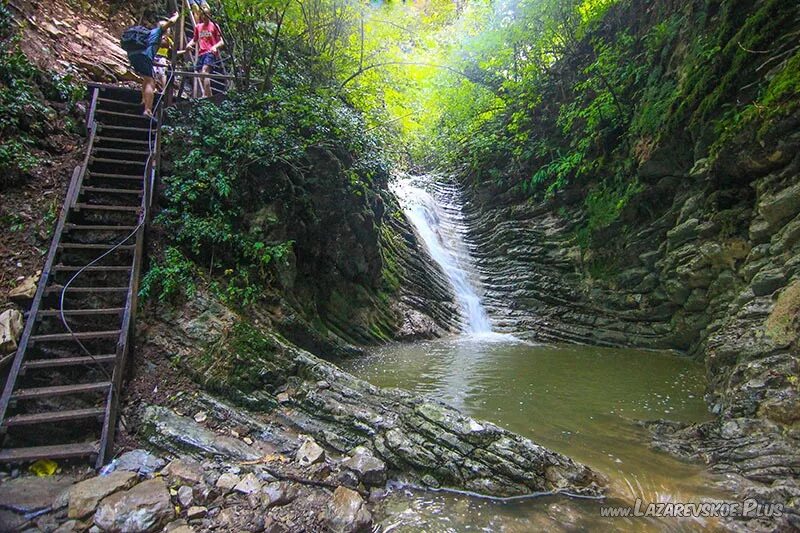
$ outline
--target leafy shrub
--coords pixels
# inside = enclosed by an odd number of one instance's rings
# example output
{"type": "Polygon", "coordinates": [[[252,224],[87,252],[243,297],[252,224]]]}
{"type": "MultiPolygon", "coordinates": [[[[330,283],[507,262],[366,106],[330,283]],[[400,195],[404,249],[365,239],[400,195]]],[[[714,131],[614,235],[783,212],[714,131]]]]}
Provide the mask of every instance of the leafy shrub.
{"type": "Polygon", "coordinates": [[[46,104],[46,100],[62,102],[72,105],[83,97],[83,88],[74,83],[72,76],[42,71],[31,64],[19,46],[19,35],[15,34],[10,13],[5,5],[0,5],[0,87],[0,189],[29,174],[40,162],[40,158],[33,153],[32,149],[40,146],[56,115],[55,111],[46,104]]]}
{"type": "Polygon", "coordinates": [[[142,279],[140,295],[146,298],[157,295],[159,301],[164,301],[181,293],[189,297],[193,297],[197,289],[196,280],[196,268],[192,262],[184,256],[180,250],[171,246],[164,251],[161,261],[153,265],[142,279]]]}
{"type": "Polygon", "coordinates": [[[306,174],[310,165],[310,151],[326,149],[352,163],[335,174],[338,186],[354,195],[362,195],[364,187],[377,177],[387,175],[387,164],[381,156],[375,139],[363,133],[363,121],[355,111],[324,92],[295,87],[291,90],[279,87],[269,94],[233,95],[219,105],[201,103],[183,112],[171,110],[172,126],[164,128],[165,149],[173,171],[164,177],[163,209],[155,220],[168,236],[168,245],[176,249],[171,258],[167,256],[148,273],[151,280],[147,294],[162,299],[171,297],[170,285],[158,281],[159,275],[181,276],[188,271],[187,260],[200,269],[206,269],[212,277],[211,286],[222,297],[238,304],[248,304],[259,298],[274,277],[274,264],[292,252],[294,242],[286,239],[284,227],[291,222],[280,217],[303,217],[314,221],[313,205],[299,184],[309,187],[320,177],[306,174]],[[268,216],[262,212],[271,205],[268,216]]]}
{"type": "Polygon", "coordinates": [[[587,215],[586,223],[577,232],[578,241],[583,249],[590,247],[593,233],[598,230],[608,226],[616,220],[631,198],[643,188],[636,180],[627,182],[619,178],[603,182],[591,188],[585,199],[584,208],[587,215]]]}

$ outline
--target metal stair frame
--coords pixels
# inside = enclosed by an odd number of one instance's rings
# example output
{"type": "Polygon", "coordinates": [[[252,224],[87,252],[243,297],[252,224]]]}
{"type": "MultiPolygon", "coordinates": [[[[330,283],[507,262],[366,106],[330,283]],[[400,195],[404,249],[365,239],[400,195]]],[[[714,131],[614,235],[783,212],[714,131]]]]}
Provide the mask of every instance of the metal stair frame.
{"type": "MultiPolygon", "coordinates": [[[[160,158],[160,130],[165,102],[161,101],[156,111],[156,122],[151,125],[148,150],[150,154],[144,164],[143,189],[134,238],[134,255],[132,260],[120,330],[116,345],[111,382],[105,401],[105,408],[99,442],[96,449],[95,466],[99,468],[113,455],[113,448],[122,384],[133,339],[140,276],[145,247],[145,234],[149,223],[150,211],[160,158]]],[[[33,345],[33,333],[45,294],[56,268],[54,263],[67,230],[69,213],[79,207],[79,198],[92,156],[98,131],[102,128],[96,120],[99,93],[105,86],[98,84],[90,84],[92,95],[90,111],[87,121],[88,137],[83,163],[74,169],[70,183],[56,226],[46,259],[9,374],[0,399],[0,437],[6,429],[3,423],[7,418],[8,410],[17,389],[18,378],[24,373],[26,353],[33,345]]],[[[92,455],[90,443],[66,443],[59,445],[33,448],[10,448],[5,457],[15,461],[33,460],[48,448],[58,457],[59,446],[63,448],[63,456],[68,457],[92,455]]],[[[166,90],[172,91],[171,83],[166,90]]]]}

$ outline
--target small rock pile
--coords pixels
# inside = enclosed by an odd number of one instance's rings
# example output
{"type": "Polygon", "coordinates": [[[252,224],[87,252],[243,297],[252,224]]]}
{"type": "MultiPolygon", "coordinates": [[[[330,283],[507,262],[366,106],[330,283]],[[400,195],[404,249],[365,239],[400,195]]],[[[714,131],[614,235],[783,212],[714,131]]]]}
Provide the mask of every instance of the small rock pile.
{"type": "Polygon", "coordinates": [[[386,466],[366,448],[355,448],[350,455],[338,460],[331,458],[311,437],[306,437],[293,458],[281,455],[266,456],[262,460],[241,462],[201,461],[188,456],[167,461],[144,450],[135,450],[122,455],[97,475],[74,483],[63,479],[25,477],[7,480],[0,485],[0,494],[13,501],[13,494],[24,492],[28,499],[16,506],[19,514],[0,515],[0,529],[34,526],[40,530],[63,533],[108,531],[126,533],[164,531],[179,533],[217,530],[279,533],[289,531],[330,531],[346,533],[370,531],[373,522],[368,501],[384,494],[382,487],[386,481],[386,466]]]}

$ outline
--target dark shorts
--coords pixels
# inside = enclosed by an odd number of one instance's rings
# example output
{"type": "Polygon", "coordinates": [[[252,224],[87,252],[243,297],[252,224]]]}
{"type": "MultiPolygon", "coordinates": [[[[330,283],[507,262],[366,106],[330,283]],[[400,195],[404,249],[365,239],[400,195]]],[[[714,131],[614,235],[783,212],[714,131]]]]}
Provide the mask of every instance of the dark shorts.
{"type": "Polygon", "coordinates": [[[152,29],[148,38],[148,46],[144,50],[128,53],[129,60],[134,71],[141,76],[153,77],[153,60],[156,51],[161,40],[162,30],[160,25],[152,29]]]}
{"type": "Polygon", "coordinates": [[[153,77],[153,60],[143,52],[128,53],[129,60],[134,71],[141,76],[148,77],[153,77]]]}
{"type": "Polygon", "coordinates": [[[219,57],[213,53],[209,52],[201,55],[198,57],[196,65],[196,70],[199,71],[205,66],[208,65],[212,67],[216,66],[219,60],[219,57]]]}

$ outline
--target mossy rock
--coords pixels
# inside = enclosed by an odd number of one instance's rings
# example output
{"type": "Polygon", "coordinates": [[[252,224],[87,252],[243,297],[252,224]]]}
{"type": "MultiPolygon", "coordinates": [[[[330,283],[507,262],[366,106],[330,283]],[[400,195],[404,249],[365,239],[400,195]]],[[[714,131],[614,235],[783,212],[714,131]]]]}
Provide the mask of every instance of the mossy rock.
{"type": "Polygon", "coordinates": [[[764,324],[767,335],[777,344],[782,345],[787,345],[797,340],[798,334],[800,331],[800,281],[795,281],[781,292],[772,311],[764,324]]]}

